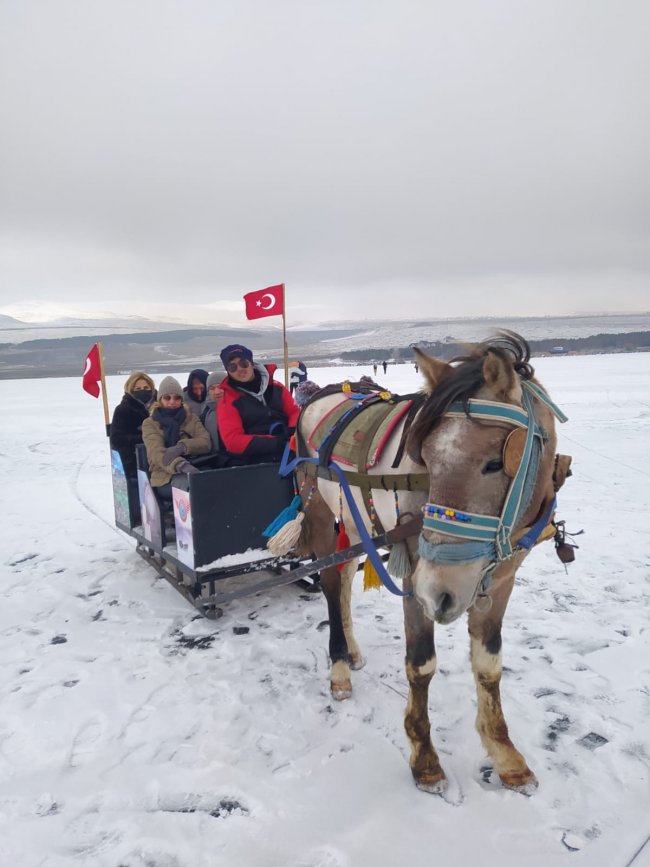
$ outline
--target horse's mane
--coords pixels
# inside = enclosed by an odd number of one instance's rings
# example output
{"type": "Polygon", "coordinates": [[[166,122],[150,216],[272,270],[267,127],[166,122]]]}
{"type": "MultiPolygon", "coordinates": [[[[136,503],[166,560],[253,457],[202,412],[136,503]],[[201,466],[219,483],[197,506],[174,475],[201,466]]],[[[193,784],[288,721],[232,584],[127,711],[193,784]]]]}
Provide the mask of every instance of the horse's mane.
{"type": "Polygon", "coordinates": [[[530,347],[526,340],[514,332],[505,330],[470,348],[469,354],[454,357],[450,361],[449,371],[428,397],[413,423],[408,437],[407,450],[410,456],[419,463],[422,463],[420,452],[422,443],[443,416],[452,402],[461,402],[467,412],[468,401],[485,382],[483,375],[483,365],[488,353],[499,356],[504,362],[512,366],[521,377],[528,380],[534,376],[534,370],[530,362],[530,347]]]}

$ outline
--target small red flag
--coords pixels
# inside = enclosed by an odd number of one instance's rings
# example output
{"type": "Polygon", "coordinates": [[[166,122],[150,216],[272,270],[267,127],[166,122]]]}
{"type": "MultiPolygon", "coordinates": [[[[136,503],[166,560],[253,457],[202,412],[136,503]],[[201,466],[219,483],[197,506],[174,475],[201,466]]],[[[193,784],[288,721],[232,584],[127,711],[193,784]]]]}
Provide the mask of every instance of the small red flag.
{"type": "Polygon", "coordinates": [[[283,284],[279,284],[265,289],[245,294],[244,297],[246,308],[246,316],[249,320],[282,314],[283,312],[283,284]]]}
{"type": "Polygon", "coordinates": [[[100,393],[99,381],[101,380],[101,370],[98,345],[96,343],[86,357],[82,381],[82,386],[85,391],[96,398],[98,398],[100,393]]]}

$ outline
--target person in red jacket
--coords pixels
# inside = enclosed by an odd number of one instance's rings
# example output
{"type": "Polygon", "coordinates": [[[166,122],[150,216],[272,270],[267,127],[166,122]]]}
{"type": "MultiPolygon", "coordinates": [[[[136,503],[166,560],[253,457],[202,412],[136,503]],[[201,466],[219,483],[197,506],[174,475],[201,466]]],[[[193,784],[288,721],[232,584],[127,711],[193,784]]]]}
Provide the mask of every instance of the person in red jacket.
{"type": "Polygon", "coordinates": [[[241,344],[232,344],[224,348],[219,354],[228,374],[220,384],[224,394],[217,406],[217,419],[219,432],[224,446],[229,453],[240,456],[250,463],[280,460],[286,443],[294,430],[300,410],[287,389],[272,379],[277,365],[264,365],[254,361],[251,350],[241,344]]]}

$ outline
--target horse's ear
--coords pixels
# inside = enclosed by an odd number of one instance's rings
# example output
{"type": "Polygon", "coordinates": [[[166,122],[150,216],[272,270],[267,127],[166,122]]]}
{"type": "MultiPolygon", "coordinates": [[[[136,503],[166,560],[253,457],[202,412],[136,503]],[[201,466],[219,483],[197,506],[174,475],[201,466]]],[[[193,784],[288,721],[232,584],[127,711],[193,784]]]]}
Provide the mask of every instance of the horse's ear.
{"type": "Polygon", "coordinates": [[[413,347],[417,362],[424,375],[430,390],[435,389],[451,369],[449,364],[443,361],[434,358],[428,355],[417,347],[413,347]]]}
{"type": "Polygon", "coordinates": [[[514,402],[519,402],[522,394],[520,380],[511,362],[505,359],[499,352],[487,351],[482,370],[485,383],[495,394],[497,398],[514,402]]]}

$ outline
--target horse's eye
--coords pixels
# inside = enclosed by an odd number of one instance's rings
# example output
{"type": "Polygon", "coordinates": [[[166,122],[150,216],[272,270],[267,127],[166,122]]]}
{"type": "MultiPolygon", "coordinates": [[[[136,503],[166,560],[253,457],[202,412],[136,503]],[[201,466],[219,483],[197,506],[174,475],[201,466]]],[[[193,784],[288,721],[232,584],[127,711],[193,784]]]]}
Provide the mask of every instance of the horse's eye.
{"type": "Polygon", "coordinates": [[[499,471],[503,469],[503,461],[499,459],[494,459],[487,462],[483,468],[482,471],[483,474],[494,473],[499,471]]]}

